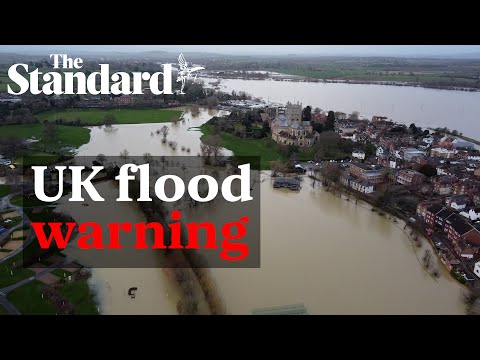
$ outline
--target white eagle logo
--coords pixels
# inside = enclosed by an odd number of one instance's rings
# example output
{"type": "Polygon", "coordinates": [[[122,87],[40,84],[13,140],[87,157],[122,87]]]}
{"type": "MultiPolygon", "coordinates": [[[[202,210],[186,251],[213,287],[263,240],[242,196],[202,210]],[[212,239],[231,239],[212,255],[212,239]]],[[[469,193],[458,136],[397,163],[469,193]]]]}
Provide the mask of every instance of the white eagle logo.
{"type": "Polygon", "coordinates": [[[180,70],[179,70],[176,82],[182,82],[180,93],[181,94],[186,94],[183,92],[186,81],[193,78],[193,82],[194,80],[195,82],[197,75],[196,73],[194,77],[192,74],[197,71],[205,69],[204,67],[196,66],[198,67],[193,67],[189,68],[188,63],[185,59],[185,58],[183,54],[184,53],[180,54],[178,59],[178,63],[180,70]]]}

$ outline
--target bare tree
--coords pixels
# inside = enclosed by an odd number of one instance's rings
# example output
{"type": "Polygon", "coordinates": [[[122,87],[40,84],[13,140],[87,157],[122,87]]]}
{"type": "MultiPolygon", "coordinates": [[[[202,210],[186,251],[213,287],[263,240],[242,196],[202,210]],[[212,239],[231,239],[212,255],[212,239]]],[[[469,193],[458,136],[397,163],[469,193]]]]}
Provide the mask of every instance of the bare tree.
{"type": "Polygon", "coordinates": [[[222,142],[220,136],[216,135],[210,135],[205,138],[204,143],[208,145],[209,146],[211,150],[211,154],[213,155],[215,159],[220,156],[222,155],[222,142]]]}
{"type": "Polygon", "coordinates": [[[349,119],[352,120],[358,120],[359,118],[360,113],[358,111],[354,111],[350,114],[349,119]]]}
{"type": "Polygon", "coordinates": [[[282,175],[286,173],[288,169],[286,163],[281,161],[271,161],[270,163],[270,167],[272,171],[272,175],[270,176],[274,177],[278,176],[278,174],[282,175]]]}
{"type": "Polygon", "coordinates": [[[184,174],[184,178],[186,175],[186,170],[187,168],[185,164],[183,162],[181,165],[181,169],[183,172],[184,174]]]}
{"type": "Polygon", "coordinates": [[[146,164],[147,163],[151,163],[153,159],[153,156],[149,153],[147,152],[143,154],[143,158],[146,164]]]}
{"type": "Polygon", "coordinates": [[[126,163],[128,158],[129,158],[129,153],[127,149],[124,149],[120,154],[119,156],[124,160],[124,163],[126,163]]]}
{"type": "Polygon", "coordinates": [[[197,116],[199,114],[200,110],[200,108],[198,104],[194,104],[190,107],[191,113],[193,116],[197,116]]]}
{"type": "Polygon", "coordinates": [[[211,150],[210,146],[202,142],[200,145],[201,156],[203,157],[207,157],[207,158],[211,156],[211,150]]]}
{"type": "Polygon", "coordinates": [[[113,123],[117,122],[116,121],[116,119],[114,115],[112,114],[106,114],[103,119],[103,122],[106,127],[111,127],[113,123]]]}
{"type": "Polygon", "coordinates": [[[96,161],[103,165],[104,164],[106,160],[106,156],[103,154],[98,154],[96,158],[96,161]]]}
{"type": "Polygon", "coordinates": [[[326,185],[330,186],[332,183],[336,183],[339,181],[341,174],[341,168],[337,165],[339,164],[327,162],[329,163],[325,163],[320,172],[326,185]]]}
{"type": "Polygon", "coordinates": [[[165,141],[169,132],[169,127],[165,125],[163,126],[162,127],[159,132],[161,133],[159,134],[162,134],[164,140],[165,138],[165,141]]]}

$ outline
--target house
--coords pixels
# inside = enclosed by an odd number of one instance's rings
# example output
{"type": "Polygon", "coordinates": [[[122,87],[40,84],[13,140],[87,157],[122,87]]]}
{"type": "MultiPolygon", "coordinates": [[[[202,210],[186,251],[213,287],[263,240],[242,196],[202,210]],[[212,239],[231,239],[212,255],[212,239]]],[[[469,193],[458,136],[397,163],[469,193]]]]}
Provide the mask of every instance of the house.
{"type": "Polygon", "coordinates": [[[120,95],[122,96],[118,96],[114,97],[113,101],[116,106],[130,106],[135,104],[135,97],[131,95],[120,95]]]}
{"type": "Polygon", "coordinates": [[[352,189],[353,189],[362,193],[368,194],[373,192],[374,190],[373,184],[365,180],[363,180],[357,179],[350,182],[351,184],[352,189]]]}
{"type": "MultiPolygon", "coordinates": [[[[427,208],[425,214],[424,219],[425,217],[425,221],[429,226],[434,227],[436,223],[436,218],[438,213],[439,214],[444,208],[444,207],[438,204],[433,204],[427,208]]],[[[440,226],[444,225],[442,223],[440,226]]],[[[418,214],[418,210],[417,208],[417,212],[418,214]]]]}
{"type": "Polygon", "coordinates": [[[471,225],[466,223],[458,214],[453,214],[447,218],[444,223],[444,231],[447,235],[448,239],[457,244],[462,240],[466,241],[465,240],[465,235],[475,229],[471,225]]]}
{"type": "Polygon", "coordinates": [[[357,179],[355,178],[357,177],[352,176],[348,174],[345,174],[340,177],[340,181],[343,185],[347,187],[351,187],[351,182],[357,179]]]}
{"type": "Polygon", "coordinates": [[[447,195],[451,193],[452,191],[453,183],[458,180],[457,179],[456,177],[447,175],[445,176],[438,176],[434,178],[432,180],[434,187],[433,191],[438,194],[441,195],[447,195]]]}
{"type": "Polygon", "coordinates": [[[377,157],[382,156],[385,154],[386,154],[386,153],[385,149],[381,146],[378,146],[376,150],[376,155],[377,157]]]}
{"type": "Polygon", "coordinates": [[[473,226],[467,223],[457,214],[453,214],[445,220],[444,231],[447,235],[447,238],[453,242],[456,247],[457,251],[460,252],[459,243],[462,241],[472,246],[476,247],[480,246],[480,232],[479,230],[480,226],[473,226]]]}
{"type": "Polygon", "coordinates": [[[474,268],[474,273],[476,276],[480,278],[480,259],[475,263],[474,268]]]}
{"type": "Polygon", "coordinates": [[[425,137],[421,140],[425,143],[428,144],[432,144],[434,142],[434,138],[432,136],[428,136],[426,137],[425,137]]]}
{"type": "Polygon", "coordinates": [[[340,180],[342,184],[353,189],[362,193],[368,194],[373,192],[374,190],[374,185],[371,183],[365,180],[359,179],[353,176],[348,174],[345,174],[341,176],[340,180]]]}
{"type": "Polygon", "coordinates": [[[424,182],[426,176],[423,174],[411,169],[404,169],[399,171],[397,175],[396,182],[407,186],[418,185],[424,182]]]}
{"type": "Polygon", "coordinates": [[[364,160],[365,158],[365,152],[360,150],[356,150],[352,152],[352,157],[356,159],[364,160]]]}
{"type": "Polygon", "coordinates": [[[460,251],[459,255],[464,258],[467,259],[473,259],[478,250],[478,249],[467,245],[465,242],[461,242],[459,245],[460,249],[460,251]]]}
{"type": "Polygon", "coordinates": [[[435,215],[435,224],[443,229],[444,229],[444,225],[446,220],[451,216],[455,214],[453,211],[444,207],[443,208],[443,209],[435,215]]]}
{"type": "Polygon", "coordinates": [[[395,156],[400,159],[406,160],[407,161],[411,161],[413,158],[421,155],[424,156],[426,155],[426,152],[413,148],[403,148],[395,151],[395,156]]]}
{"type": "Polygon", "coordinates": [[[444,148],[432,148],[430,151],[430,156],[435,156],[450,159],[450,158],[454,158],[456,156],[457,152],[456,150],[451,150],[444,148]]]}
{"type": "MultiPolygon", "coordinates": [[[[425,219],[428,209],[429,208],[433,205],[431,202],[427,201],[422,201],[417,204],[416,211],[417,216],[418,216],[425,220],[425,219]]],[[[441,209],[441,206],[440,207],[441,209]]]]}
{"type": "Polygon", "coordinates": [[[374,122],[379,122],[387,120],[388,118],[384,116],[373,116],[371,121],[374,122]]]}
{"type": "Polygon", "coordinates": [[[480,207],[475,207],[477,208],[471,208],[471,209],[460,212],[460,216],[461,215],[467,218],[472,221],[476,221],[480,220],[480,207]]]}
{"type": "Polygon", "coordinates": [[[383,182],[384,178],[382,171],[383,167],[379,165],[371,165],[360,163],[349,163],[349,173],[363,180],[366,180],[373,184],[373,185],[378,184],[383,182]]]}
{"type": "Polygon", "coordinates": [[[467,197],[463,195],[458,195],[460,196],[453,196],[446,199],[446,205],[458,211],[465,209],[466,206],[468,202],[468,198],[467,197]]]}

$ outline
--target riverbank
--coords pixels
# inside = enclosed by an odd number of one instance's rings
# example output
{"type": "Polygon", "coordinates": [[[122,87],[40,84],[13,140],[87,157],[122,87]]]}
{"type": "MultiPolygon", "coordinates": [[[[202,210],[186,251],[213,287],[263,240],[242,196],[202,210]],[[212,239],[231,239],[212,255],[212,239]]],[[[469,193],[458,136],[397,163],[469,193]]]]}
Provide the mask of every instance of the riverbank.
{"type": "MultiPolygon", "coordinates": [[[[364,194],[360,192],[352,190],[341,183],[331,183],[329,187],[332,185],[334,186],[334,192],[340,192],[340,197],[343,192],[348,195],[346,201],[350,200],[350,196],[354,196],[355,201],[360,200],[371,206],[371,211],[376,213],[381,216],[390,216],[403,221],[405,225],[403,231],[408,238],[412,241],[412,245],[421,246],[418,240],[420,235],[427,240],[435,256],[449,274],[448,276],[463,285],[468,289],[473,287],[468,283],[464,277],[454,270],[448,269],[440,253],[439,253],[432,235],[428,233],[423,223],[416,218],[413,218],[408,214],[392,204],[380,207],[377,203],[377,198],[373,197],[369,194],[364,194]],[[404,231],[408,226],[411,229],[410,236],[404,231]]],[[[430,255],[421,259],[417,258],[420,264],[424,267],[425,271],[435,278],[439,275],[438,270],[431,267],[430,255]]],[[[314,175],[309,175],[310,178],[323,183],[322,177],[317,177],[314,175]]],[[[460,262],[463,266],[466,270],[466,265],[460,262]]]]}
{"type": "Polygon", "coordinates": [[[174,109],[142,108],[136,109],[127,108],[111,109],[91,108],[93,109],[77,108],[69,109],[49,110],[35,115],[42,121],[61,121],[66,122],[79,120],[79,126],[85,126],[104,125],[106,116],[113,116],[113,124],[135,124],[172,122],[180,118],[182,111],[174,109]]]}

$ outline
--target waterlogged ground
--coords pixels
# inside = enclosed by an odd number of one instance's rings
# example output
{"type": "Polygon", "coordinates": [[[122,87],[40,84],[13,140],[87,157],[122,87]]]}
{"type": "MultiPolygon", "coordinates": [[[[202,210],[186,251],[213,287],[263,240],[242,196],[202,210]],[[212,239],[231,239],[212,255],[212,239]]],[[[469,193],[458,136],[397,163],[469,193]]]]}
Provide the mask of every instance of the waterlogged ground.
{"type": "MultiPolygon", "coordinates": [[[[436,280],[425,272],[418,259],[428,246],[426,242],[417,251],[403,231],[403,226],[371,212],[369,208],[337,197],[317,186],[312,187],[309,180],[303,181],[301,192],[273,189],[270,177],[265,173],[261,188],[261,267],[257,269],[211,269],[230,314],[250,314],[255,308],[303,303],[310,314],[462,314],[463,310],[461,301],[462,287],[445,274],[439,265],[442,276],[436,280]]],[[[175,314],[178,295],[166,280],[160,268],[147,269],[94,269],[91,283],[97,294],[102,314],[175,314]],[[139,288],[135,299],[131,299],[126,293],[132,285],[139,288]]],[[[151,135],[160,125],[148,124],[144,125],[117,125],[112,132],[94,127],[90,143],[80,149],[81,155],[116,155],[125,148],[136,156],[148,151],[153,155],[184,155],[178,149],[174,152],[160,142],[160,136],[151,135]]],[[[172,132],[168,135],[180,145],[190,146],[193,155],[199,149],[201,132],[187,130],[193,126],[199,126],[216,113],[203,111],[197,118],[187,114],[185,124],[170,125],[172,132]]],[[[142,213],[133,204],[123,203],[126,221],[144,221],[142,213]]],[[[83,211],[100,211],[100,206],[78,208],[79,222],[83,211]]],[[[108,213],[100,212],[98,217],[107,222],[108,213]]]]}

